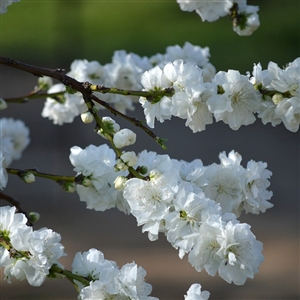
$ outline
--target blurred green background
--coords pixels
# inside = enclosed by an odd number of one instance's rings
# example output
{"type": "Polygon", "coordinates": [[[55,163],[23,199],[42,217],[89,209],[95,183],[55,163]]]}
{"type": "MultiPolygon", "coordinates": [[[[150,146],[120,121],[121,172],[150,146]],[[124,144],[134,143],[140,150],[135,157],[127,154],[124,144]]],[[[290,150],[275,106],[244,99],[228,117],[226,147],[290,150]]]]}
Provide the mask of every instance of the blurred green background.
{"type": "MultiPolygon", "coordinates": [[[[76,194],[66,194],[54,183],[39,179],[32,185],[27,185],[11,175],[5,192],[21,201],[24,210],[41,212],[42,217],[35,228],[46,226],[60,233],[68,256],[61,261],[69,270],[75,253],[94,247],[104,252],[106,258],[114,260],[120,265],[134,260],[148,271],[146,280],[154,286],[153,295],[163,300],[183,299],[183,295],[192,283],[199,282],[211,293],[211,300],[272,300],[299,300],[299,142],[300,134],[287,131],[282,125],[275,128],[269,125],[265,126],[259,121],[250,126],[243,126],[236,133],[220,122],[209,125],[204,132],[193,135],[181,120],[175,118],[168,122],[157,124],[154,133],[167,138],[168,154],[173,158],[189,160],[200,157],[206,165],[218,161],[218,154],[222,151],[237,150],[243,157],[243,166],[249,160],[266,161],[273,174],[271,181],[274,207],[265,214],[257,216],[242,216],[241,221],[249,222],[255,235],[263,242],[265,259],[260,271],[254,278],[241,287],[229,285],[218,277],[210,277],[205,272],[197,273],[186,260],[180,260],[176,251],[168,244],[162,235],[156,243],[150,243],[146,234],[142,234],[134,218],[113,210],[103,213],[87,210],[76,194]]],[[[210,48],[211,62],[218,70],[237,69],[244,73],[252,70],[253,64],[260,62],[265,69],[270,60],[283,66],[300,55],[300,1],[247,1],[249,5],[259,5],[261,26],[251,37],[241,37],[234,33],[229,18],[224,18],[212,23],[202,22],[196,13],[182,12],[175,0],[163,1],[80,1],[22,0],[8,7],[8,13],[0,16],[0,55],[44,67],[69,69],[70,63],[76,59],[98,60],[102,64],[110,62],[114,51],[123,49],[145,57],[164,52],[166,47],[177,44],[181,46],[187,41],[195,45],[210,48]]],[[[21,105],[12,105],[0,113],[2,117],[21,118],[30,129],[31,143],[20,161],[16,161],[12,167],[21,168],[37,168],[41,171],[55,174],[74,175],[68,158],[70,147],[77,145],[83,148],[90,144],[98,145],[104,141],[93,133],[93,126],[83,125],[78,117],[71,125],[55,126],[49,121],[40,117],[43,100],[21,105]]],[[[7,300],[65,300],[76,299],[77,295],[73,287],[65,280],[46,281],[42,288],[31,288],[28,283],[15,281],[10,285],[4,281],[0,274],[0,299],[7,300]]],[[[20,71],[0,66],[0,97],[10,97],[23,95],[31,91],[36,82],[36,77],[20,71]]],[[[133,150],[139,151],[145,149],[164,152],[149,138],[137,130],[138,140],[133,150]]],[[[117,122],[122,126],[131,127],[119,118],[117,122]]],[[[137,108],[136,113],[138,118],[144,118],[137,108]]]]}
{"type": "Polygon", "coordinates": [[[67,68],[74,59],[85,58],[89,60],[97,60],[103,64],[110,61],[113,51],[123,49],[129,52],[134,52],[142,56],[148,56],[164,52],[167,46],[177,44],[182,46],[186,40],[201,47],[208,46],[211,51],[211,62],[216,66],[217,70],[238,69],[242,72],[251,71],[254,63],[261,62],[264,68],[270,60],[277,62],[281,66],[299,56],[300,50],[299,40],[300,36],[299,15],[300,1],[248,1],[248,5],[260,5],[260,13],[261,27],[251,37],[240,37],[232,31],[230,18],[222,18],[215,23],[202,22],[196,13],[190,13],[181,11],[175,0],[163,1],[79,1],[23,0],[8,7],[8,13],[1,16],[1,55],[11,57],[33,63],[41,63],[51,66],[55,63],[62,65],[67,68]]]}

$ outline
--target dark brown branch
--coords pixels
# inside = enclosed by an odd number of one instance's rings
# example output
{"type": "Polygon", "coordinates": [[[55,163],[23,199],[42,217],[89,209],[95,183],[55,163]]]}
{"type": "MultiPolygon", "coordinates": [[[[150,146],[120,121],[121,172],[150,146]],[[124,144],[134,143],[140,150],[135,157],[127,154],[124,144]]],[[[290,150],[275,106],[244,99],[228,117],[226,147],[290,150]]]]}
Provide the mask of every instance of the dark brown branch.
{"type": "Polygon", "coordinates": [[[0,57],[0,64],[6,65],[10,67],[25,71],[39,77],[48,76],[56,79],[65,85],[76,91],[80,92],[85,100],[90,99],[98,103],[110,111],[112,114],[117,115],[125,119],[140,128],[156,141],[163,149],[167,149],[164,145],[164,140],[155,135],[153,132],[143,125],[141,121],[134,118],[129,117],[118,111],[113,108],[106,102],[93,95],[90,87],[92,84],[87,82],[83,83],[76,80],[68,75],[64,74],[65,70],[59,68],[53,69],[44,68],[35,66],[20,62],[16,60],[4,57],[0,57]]]}

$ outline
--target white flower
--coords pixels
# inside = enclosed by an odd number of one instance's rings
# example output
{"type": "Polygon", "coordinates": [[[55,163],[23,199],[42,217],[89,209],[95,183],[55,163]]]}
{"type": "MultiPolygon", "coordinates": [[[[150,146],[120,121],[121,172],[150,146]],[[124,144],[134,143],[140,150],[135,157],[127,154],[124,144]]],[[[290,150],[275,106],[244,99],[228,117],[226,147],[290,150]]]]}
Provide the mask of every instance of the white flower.
{"type": "Polygon", "coordinates": [[[271,80],[271,84],[274,89],[282,93],[288,92],[293,96],[298,96],[299,98],[299,91],[300,71],[299,73],[300,67],[300,58],[296,58],[293,62],[289,64],[287,68],[283,69],[279,68],[277,64],[273,62],[268,63],[268,68],[269,76],[271,80]]]}
{"type": "Polygon", "coordinates": [[[249,81],[247,76],[241,75],[238,71],[230,70],[227,73],[222,71],[218,72],[212,82],[217,85],[220,92],[211,97],[207,101],[209,110],[214,114],[216,121],[222,121],[230,126],[231,129],[235,130],[239,129],[241,125],[248,125],[253,123],[256,119],[254,113],[258,111],[261,100],[261,95],[253,86],[249,81]]]}
{"type": "Polygon", "coordinates": [[[32,231],[29,237],[28,242],[28,250],[30,253],[30,259],[27,261],[28,267],[27,271],[25,271],[28,282],[33,286],[39,286],[45,281],[46,277],[49,273],[49,270],[54,263],[61,266],[57,261],[61,256],[65,256],[64,247],[60,243],[61,237],[58,233],[54,232],[51,229],[43,228],[36,231],[32,231]],[[29,267],[33,267],[31,271],[29,267]]]}
{"type": "Polygon", "coordinates": [[[146,271],[141,267],[138,266],[134,263],[126,264],[119,270],[115,262],[104,259],[103,253],[95,249],[90,249],[89,251],[82,254],[77,252],[72,265],[73,273],[92,279],[89,286],[84,287],[80,282],[76,281],[75,282],[78,286],[80,290],[79,299],[85,300],[92,299],[102,299],[121,300],[132,299],[159,300],[156,298],[148,296],[152,290],[152,286],[145,282],[146,271]]]}
{"type": "Polygon", "coordinates": [[[29,134],[29,129],[25,125],[23,121],[19,120],[15,120],[11,118],[0,118],[1,145],[0,147],[6,159],[6,166],[8,167],[13,160],[21,159],[22,152],[28,145],[30,141],[29,134]]]}
{"type": "Polygon", "coordinates": [[[0,14],[6,13],[7,11],[7,6],[11,5],[14,2],[18,2],[21,0],[1,0],[0,3],[0,14]]]}
{"type": "MultiPolygon", "coordinates": [[[[165,119],[171,119],[171,104],[172,106],[171,99],[168,97],[164,96],[157,99],[153,99],[152,101],[148,101],[145,97],[140,97],[139,101],[142,105],[146,119],[147,124],[150,128],[154,128],[154,122],[155,118],[162,123],[163,123],[165,119]]],[[[145,72],[141,77],[141,82],[143,86],[145,91],[153,91],[155,92],[160,91],[171,86],[171,83],[164,74],[162,70],[157,66],[150,70],[145,72]]]]}
{"type": "Polygon", "coordinates": [[[187,290],[187,295],[184,296],[184,299],[187,300],[206,300],[209,298],[210,294],[208,291],[201,291],[201,285],[199,284],[192,284],[188,291],[187,290]]]}
{"type": "Polygon", "coordinates": [[[237,171],[231,168],[225,168],[219,165],[213,164],[205,169],[200,187],[202,187],[204,192],[207,197],[214,200],[220,204],[224,213],[227,212],[236,212],[238,209],[242,201],[242,183],[240,175],[237,171]]]}
{"type": "MultiPolygon", "coordinates": [[[[102,252],[93,248],[88,251],[83,253],[77,252],[74,258],[72,265],[72,273],[86,277],[96,280],[100,279],[100,278],[103,273],[112,271],[111,276],[112,275],[117,273],[113,271],[118,269],[115,262],[104,259],[104,256],[102,252]]],[[[102,279],[104,282],[104,278],[101,278],[102,279]]]]}
{"type": "Polygon", "coordinates": [[[64,247],[60,243],[60,235],[49,229],[45,228],[35,231],[30,227],[26,225],[27,219],[24,214],[19,213],[15,214],[15,207],[7,207],[0,207],[0,232],[1,240],[12,247],[10,247],[9,257],[7,256],[7,252],[2,250],[1,266],[4,266],[4,272],[6,279],[10,282],[11,277],[15,277],[19,280],[27,279],[30,285],[35,286],[39,286],[45,281],[46,277],[49,273],[49,269],[55,264],[60,265],[57,260],[66,253],[63,252],[64,247]]]}
{"type": "Polygon", "coordinates": [[[273,193],[267,190],[270,184],[269,179],[272,174],[273,173],[266,169],[267,164],[262,162],[255,162],[251,160],[247,165],[247,170],[245,173],[245,179],[246,179],[244,188],[244,192],[246,196],[245,202],[243,204],[246,213],[250,212],[257,214],[261,212],[265,212],[269,208],[273,207],[273,204],[267,201],[272,197],[273,193]]]}
{"type": "Polygon", "coordinates": [[[76,187],[78,193],[81,201],[87,202],[87,208],[102,211],[116,206],[118,192],[114,187],[113,183],[117,176],[113,169],[116,162],[115,152],[106,145],[102,145],[98,147],[91,145],[83,149],[76,146],[71,148],[70,160],[73,166],[75,167],[74,170],[78,175],[82,174],[84,177],[88,177],[92,184],[85,186],[78,184],[76,187]]]}
{"type": "MultiPolygon", "coordinates": [[[[86,111],[87,107],[80,93],[71,94],[65,93],[59,96],[53,96],[53,98],[49,97],[46,100],[42,113],[42,117],[52,119],[54,124],[62,125],[64,123],[72,123],[75,117],[86,111]]],[[[54,93],[65,92],[65,86],[60,83],[54,85],[48,90],[48,94],[54,93]]]]}
{"type": "Polygon", "coordinates": [[[148,236],[150,240],[155,240],[158,238],[158,234],[160,230],[161,223],[164,218],[168,212],[169,204],[172,199],[174,193],[170,186],[161,185],[156,183],[152,181],[146,181],[134,178],[127,181],[126,186],[123,193],[124,198],[127,200],[130,207],[131,214],[135,216],[138,222],[138,226],[143,225],[142,232],[148,231],[148,236]]]}
{"type": "MultiPolygon", "coordinates": [[[[300,58],[297,58],[284,69],[279,68],[276,63],[270,62],[267,70],[261,71],[261,66],[258,73],[259,74],[253,74],[256,82],[257,80],[256,87],[261,82],[264,89],[275,93],[272,97],[264,96],[264,100],[261,104],[259,110],[260,111],[259,116],[264,124],[270,122],[273,127],[283,122],[286,128],[291,131],[294,132],[298,131],[300,122],[300,91],[299,87],[300,77],[300,58]]],[[[252,82],[253,78],[251,78],[252,82]]]]}
{"type": "MultiPolygon", "coordinates": [[[[142,90],[141,81],[141,76],[145,71],[150,69],[152,66],[148,58],[146,57],[141,57],[136,54],[132,53],[128,53],[123,50],[118,50],[120,51],[115,51],[112,59],[112,63],[106,64],[104,68],[107,75],[105,79],[105,85],[111,87],[116,87],[121,89],[136,90],[142,90]]],[[[133,110],[134,108],[132,102],[137,101],[138,97],[131,97],[120,95],[107,94],[100,97],[109,103],[113,104],[115,108],[121,112],[125,113],[126,109],[133,110]]]]}
{"type": "Polygon", "coordinates": [[[119,294],[127,299],[132,299],[159,300],[154,297],[150,297],[149,295],[152,291],[152,286],[148,283],[145,282],[146,271],[142,267],[138,266],[134,263],[129,263],[123,266],[120,270],[116,283],[117,288],[119,294]]]}
{"type": "Polygon", "coordinates": [[[220,249],[220,244],[218,241],[218,236],[222,233],[223,227],[223,223],[220,217],[218,218],[213,218],[202,224],[199,230],[199,238],[195,240],[195,245],[191,251],[188,256],[188,260],[193,267],[199,272],[205,268],[206,272],[211,276],[215,276],[221,263],[222,259],[218,254],[218,252],[220,249]]]}
{"type": "Polygon", "coordinates": [[[220,206],[216,204],[216,202],[205,197],[204,193],[194,194],[192,185],[187,183],[179,186],[178,190],[173,200],[173,210],[165,217],[166,225],[165,224],[167,239],[176,249],[179,248],[179,257],[181,258],[193,248],[195,240],[199,238],[199,228],[203,222],[214,215],[221,216],[221,210],[220,206]]]}
{"type": "Polygon", "coordinates": [[[218,236],[218,242],[221,246],[218,254],[222,258],[222,262],[219,268],[219,275],[230,284],[232,282],[237,285],[243,285],[247,278],[253,278],[255,273],[259,272],[259,265],[263,262],[264,258],[262,254],[262,242],[257,241],[250,229],[250,225],[246,224],[236,223],[229,221],[222,232],[222,234],[218,236]]]}
{"type": "Polygon", "coordinates": [[[178,45],[172,46],[168,46],[166,49],[166,53],[164,57],[165,62],[172,62],[178,59],[182,59],[185,62],[192,62],[196,63],[199,67],[203,67],[204,66],[208,63],[210,55],[208,47],[201,48],[200,46],[195,46],[188,42],[185,42],[184,46],[182,48],[178,45]]]}
{"type": "Polygon", "coordinates": [[[238,4],[238,14],[240,23],[238,24],[234,24],[233,29],[236,33],[242,36],[248,36],[252,34],[260,25],[259,17],[257,13],[259,9],[260,8],[256,6],[246,5],[246,0],[237,0],[233,2],[239,3],[238,4]]]}
{"type": "Polygon", "coordinates": [[[300,118],[300,97],[292,97],[294,98],[285,99],[278,104],[276,108],[276,115],[281,117],[286,128],[292,132],[296,132],[299,130],[300,118]]]}
{"type": "Polygon", "coordinates": [[[126,129],[122,129],[114,134],[113,139],[113,141],[116,147],[120,149],[126,146],[133,145],[136,141],[136,135],[132,130],[128,129],[124,128],[126,129]]]}
{"type": "Polygon", "coordinates": [[[87,81],[94,84],[101,84],[103,83],[106,76],[105,70],[104,68],[99,62],[95,61],[90,61],[90,62],[84,59],[85,60],[75,60],[71,63],[70,70],[67,74],[69,76],[75,79],[80,82],[84,82],[87,81]]]}
{"type": "Polygon", "coordinates": [[[229,12],[229,11],[233,4],[233,1],[229,0],[218,1],[202,0],[177,0],[177,3],[179,3],[180,7],[183,11],[191,11],[196,10],[196,11],[199,15],[201,17],[202,21],[207,21],[212,22],[217,20],[221,17],[225,16],[230,13],[229,12]]]}

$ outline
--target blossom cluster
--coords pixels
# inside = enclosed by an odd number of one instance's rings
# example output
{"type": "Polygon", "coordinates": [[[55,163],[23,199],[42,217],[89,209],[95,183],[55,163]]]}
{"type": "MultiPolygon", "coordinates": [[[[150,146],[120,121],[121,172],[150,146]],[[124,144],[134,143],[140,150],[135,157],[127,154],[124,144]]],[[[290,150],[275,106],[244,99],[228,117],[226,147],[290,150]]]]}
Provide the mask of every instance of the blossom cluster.
{"type": "MultiPolygon", "coordinates": [[[[47,276],[57,276],[50,270],[53,265],[62,269],[65,268],[57,261],[60,257],[65,256],[64,248],[60,243],[61,238],[59,234],[50,229],[44,228],[37,230],[33,230],[32,227],[26,225],[27,219],[25,215],[21,213],[16,213],[16,207],[4,206],[0,208],[0,267],[4,268],[5,279],[11,283],[12,276],[19,280],[27,279],[28,283],[33,286],[41,286],[45,280],[47,276]]],[[[145,282],[146,271],[142,267],[138,266],[133,262],[124,265],[120,270],[115,262],[104,259],[103,253],[95,249],[90,249],[88,252],[76,254],[72,264],[72,273],[80,276],[75,279],[68,272],[63,274],[72,279],[79,289],[79,299],[128,299],[137,300],[141,299],[150,300],[157,300],[158,298],[148,296],[152,290],[152,286],[145,282]],[[81,278],[86,281],[83,285],[81,278]],[[85,284],[88,278],[89,284],[85,284]]]]}
{"type": "MultiPolygon", "coordinates": [[[[237,130],[244,125],[249,125],[255,122],[257,116],[265,124],[269,122],[274,126],[282,122],[288,130],[295,132],[299,130],[300,119],[299,114],[300,108],[299,75],[300,62],[299,57],[282,69],[273,62],[269,62],[267,70],[262,70],[260,63],[254,66],[252,74],[242,75],[238,70],[219,71],[218,73],[209,61],[209,49],[185,43],[183,47],[177,45],[168,47],[165,54],[157,54],[149,58],[122,51],[116,51],[110,63],[103,66],[98,61],[76,60],[71,64],[71,71],[67,74],[81,82],[89,82],[96,85],[114,87],[127,90],[141,90],[152,93],[151,97],[126,96],[117,94],[94,92],[96,96],[110,104],[124,114],[127,110],[134,110],[134,102],[139,102],[144,110],[147,125],[152,129],[156,118],[161,122],[175,116],[186,120],[186,125],[194,132],[199,132],[205,130],[207,124],[212,124],[213,118],[217,121],[222,121],[230,126],[232,130],[237,130]]],[[[72,122],[75,117],[81,114],[85,123],[93,120],[90,114],[85,114],[87,107],[80,93],[67,93],[64,85],[59,83],[52,86],[47,92],[52,95],[47,99],[41,116],[52,119],[55,125],[72,122]]],[[[103,107],[98,104],[99,108],[103,107]]]]}
{"type": "Polygon", "coordinates": [[[270,184],[269,179],[272,173],[266,169],[267,164],[262,162],[249,161],[245,169],[241,164],[242,156],[232,150],[227,156],[224,152],[220,154],[220,164],[213,164],[205,167],[199,159],[189,162],[172,159],[167,155],[159,155],[154,152],[142,151],[137,157],[135,168],[143,171],[144,178],[130,178],[128,171],[115,172],[116,159],[112,150],[107,145],[95,146],[91,145],[84,149],[77,147],[71,148],[70,160],[81,181],[76,187],[81,201],[87,202],[87,208],[103,211],[113,207],[118,207],[121,211],[132,214],[136,219],[143,232],[148,232],[148,236],[151,241],[158,239],[159,233],[163,233],[174,248],[178,249],[180,258],[188,253],[189,262],[199,271],[205,269],[210,275],[214,275],[218,272],[221,277],[229,283],[244,284],[247,278],[253,278],[263,260],[261,243],[257,241],[248,224],[242,224],[236,219],[242,212],[258,214],[273,206],[269,201],[273,193],[267,190],[270,184]]]}
{"type": "Polygon", "coordinates": [[[230,15],[233,19],[233,30],[238,34],[242,36],[247,36],[252,34],[260,25],[259,17],[257,13],[259,9],[257,6],[247,5],[247,0],[225,0],[221,1],[201,0],[176,0],[182,11],[194,11],[201,17],[202,21],[212,22],[217,20],[221,17],[230,15]]]}
{"type": "Polygon", "coordinates": [[[72,266],[72,273],[82,276],[89,279],[91,283],[87,286],[85,286],[80,282],[75,280],[75,282],[79,288],[79,299],[83,300],[94,299],[129,299],[136,300],[140,299],[151,300],[158,300],[158,298],[149,296],[152,290],[152,286],[148,283],[145,282],[146,271],[141,267],[136,265],[134,262],[126,264],[120,269],[119,268],[114,261],[106,260],[102,252],[95,249],[90,249],[89,251],[82,253],[78,252],[75,256],[72,266]]]}
{"type": "Polygon", "coordinates": [[[271,123],[274,127],[282,122],[289,131],[295,132],[299,130],[300,118],[300,57],[291,62],[284,68],[280,68],[275,62],[269,62],[267,70],[262,70],[261,64],[254,65],[253,75],[250,79],[256,89],[260,90],[263,96],[263,100],[260,104],[258,117],[261,118],[263,123],[271,123]]]}
{"type": "Polygon", "coordinates": [[[19,120],[15,120],[11,118],[0,118],[0,128],[1,132],[0,139],[0,189],[6,188],[8,178],[7,177],[7,173],[5,169],[15,160],[21,159],[22,152],[28,145],[30,141],[29,134],[29,129],[25,125],[23,121],[19,120]]]}
{"type": "Polygon", "coordinates": [[[267,70],[262,70],[261,65],[254,65],[253,74],[246,76],[235,70],[221,71],[217,72],[211,82],[204,82],[201,68],[191,62],[186,63],[181,59],[168,63],[162,68],[157,66],[142,75],[141,81],[145,91],[159,91],[167,88],[174,90],[174,94],[170,96],[164,96],[159,99],[152,99],[140,98],[148,126],[153,128],[155,119],[162,122],[176,116],[186,120],[186,124],[195,132],[204,130],[207,124],[212,124],[212,116],[218,121],[222,121],[229,125],[231,129],[236,130],[242,126],[254,123],[258,114],[264,124],[270,122],[274,127],[282,122],[288,130],[294,132],[298,131],[300,122],[300,91],[299,86],[300,78],[300,58],[297,58],[284,69],[279,68],[277,64],[270,62],[267,70]]]}
{"type": "Polygon", "coordinates": [[[0,266],[4,268],[5,279],[9,282],[11,282],[11,278],[14,277],[19,280],[27,279],[30,285],[35,286],[40,286],[45,280],[49,273],[50,268],[55,264],[56,265],[61,266],[57,260],[61,257],[65,255],[64,251],[64,247],[60,244],[61,236],[50,229],[44,228],[37,230],[33,230],[32,227],[26,225],[27,219],[24,214],[19,213],[15,213],[16,209],[15,207],[3,206],[0,210],[0,266]]]}
{"type": "MultiPolygon", "coordinates": [[[[210,54],[208,47],[202,48],[189,43],[185,43],[183,47],[178,46],[178,45],[167,47],[165,54],[157,54],[150,57],[142,57],[133,53],[128,53],[123,50],[115,51],[111,63],[101,65],[98,61],[76,60],[71,64],[70,69],[67,75],[81,82],[89,82],[96,85],[103,85],[109,87],[115,87],[120,89],[133,90],[142,90],[141,78],[143,73],[158,65],[162,67],[170,61],[181,58],[188,62],[193,62],[203,69],[204,80],[210,82],[215,73],[215,69],[209,61],[210,54]]],[[[61,125],[64,123],[71,123],[75,117],[88,110],[80,93],[68,93],[63,84],[56,84],[48,89],[48,94],[52,94],[46,100],[42,114],[43,117],[48,118],[55,124],[61,125]]],[[[94,94],[111,105],[116,109],[123,113],[127,110],[134,110],[134,103],[138,103],[138,97],[115,94],[102,94],[95,92],[94,94]]],[[[104,107],[99,106],[100,110],[104,107]]]]}

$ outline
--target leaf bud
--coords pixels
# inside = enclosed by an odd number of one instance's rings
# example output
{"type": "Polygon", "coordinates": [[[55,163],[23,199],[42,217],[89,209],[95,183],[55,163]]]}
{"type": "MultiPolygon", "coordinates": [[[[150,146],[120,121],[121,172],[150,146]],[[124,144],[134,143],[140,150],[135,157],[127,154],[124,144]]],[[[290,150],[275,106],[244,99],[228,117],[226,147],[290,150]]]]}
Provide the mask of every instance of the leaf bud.
{"type": "Polygon", "coordinates": [[[36,212],[31,212],[28,214],[28,218],[31,223],[36,223],[40,218],[40,214],[36,212]]]}

